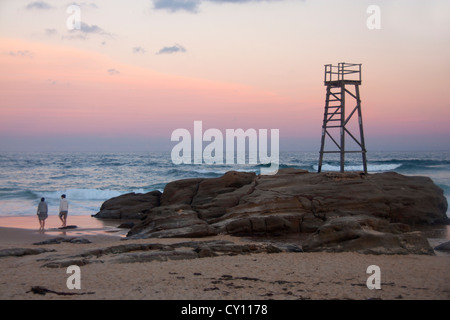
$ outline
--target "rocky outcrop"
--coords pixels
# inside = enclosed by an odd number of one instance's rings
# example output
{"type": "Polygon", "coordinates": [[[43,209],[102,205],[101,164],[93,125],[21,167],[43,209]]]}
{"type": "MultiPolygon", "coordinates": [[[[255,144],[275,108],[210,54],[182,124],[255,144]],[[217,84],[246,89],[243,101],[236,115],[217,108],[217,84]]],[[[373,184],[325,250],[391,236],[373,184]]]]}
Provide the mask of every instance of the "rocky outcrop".
{"type": "MultiPolygon", "coordinates": [[[[258,176],[254,173],[229,171],[220,178],[206,179],[199,178],[179,180],[167,184],[158,205],[154,199],[147,206],[145,212],[141,210],[142,221],[134,225],[128,234],[128,238],[174,237],[202,237],[222,233],[236,235],[279,235],[287,233],[307,233],[312,235],[305,245],[306,250],[345,251],[351,250],[384,253],[430,253],[430,248],[420,238],[425,239],[418,233],[410,233],[409,227],[418,224],[444,224],[449,222],[446,215],[447,203],[442,190],[426,177],[418,177],[406,176],[391,172],[366,175],[358,172],[342,173],[311,173],[304,170],[282,169],[275,175],[258,176]]],[[[115,198],[115,210],[122,212],[132,212],[136,210],[118,205],[119,199],[115,198]]],[[[102,206],[103,210],[114,207],[108,203],[102,206]]]]}
{"type": "Polygon", "coordinates": [[[140,219],[151,210],[151,209],[160,205],[161,191],[153,191],[145,194],[130,193],[115,197],[108,200],[103,203],[98,213],[93,216],[97,218],[110,219],[140,219]]]}
{"type": "Polygon", "coordinates": [[[41,266],[48,268],[64,268],[70,265],[75,265],[82,266],[94,263],[130,263],[175,260],[182,260],[212,257],[224,255],[242,255],[256,253],[302,252],[300,248],[294,244],[272,243],[260,243],[238,244],[231,241],[223,240],[212,240],[210,241],[191,241],[168,244],[154,243],[130,243],[102,248],[90,249],[74,256],[60,256],[62,255],[49,256],[39,260],[46,262],[41,266]]]}

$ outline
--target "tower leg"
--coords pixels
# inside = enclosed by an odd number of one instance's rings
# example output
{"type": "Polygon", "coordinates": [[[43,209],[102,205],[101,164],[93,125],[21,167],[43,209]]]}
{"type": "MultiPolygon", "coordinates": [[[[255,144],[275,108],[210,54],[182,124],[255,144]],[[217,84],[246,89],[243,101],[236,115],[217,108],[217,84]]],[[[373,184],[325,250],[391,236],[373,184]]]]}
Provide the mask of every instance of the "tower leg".
{"type": "Polygon", "coordinates": [[[322,132],[321,143],[319,160],[318,171],[320,174],[322,167],[324,153],[324,150],[326,134],[326,128],[328,112],[329,101],[330,97],[330,93],[331,89],[330,86],[327,86],[327,90],[325,108],[323,121],[322,132]]]}
{"type": "Polygon", "coordinates": [[[319,160],[318,171],[320,173],[322,168],[323,158],[324,147],[325,137],[325,127],[322,127],[322,133],[321,144],[319,160]]]}
{"type": "Polygon", "coordinates": [[[343,83],[341,86],[341,111],[340,132],[340,172],[344,173],[345,157],[345,130],[344,130],[346,118],[345,120],[345,87],[343,83]]]}
{"type": "Polygon", "coordinates": [[[362,154],[363,168],[365,174],[366,172],[366,175],[368,171],[367,168],[367,164],[366,151],[364,135],[362,118],[361,103],[360,97],[359,86],[355,84],[355,90],[357,103],[358,117],[359,126],[360,134],[360,141],[362,154]]]}

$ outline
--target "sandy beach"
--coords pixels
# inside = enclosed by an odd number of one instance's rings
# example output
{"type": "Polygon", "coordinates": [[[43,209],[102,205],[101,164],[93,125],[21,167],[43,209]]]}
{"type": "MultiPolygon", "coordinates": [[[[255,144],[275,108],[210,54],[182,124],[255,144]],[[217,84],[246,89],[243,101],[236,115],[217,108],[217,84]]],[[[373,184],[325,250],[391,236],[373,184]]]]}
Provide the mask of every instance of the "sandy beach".
{"type": "MultiPolygon", "coordinates": [[[[29,255],[0,257],[0,299],[93,299],[212,300],[244,300],[353,299],[445,299],[450,299],[450,276],[448,272],[450,256],[442,255],[431,256],[413,255],[366,255],[355,253],[264,253],[237,255],[226,255],[183,260],[156,261],[132,263],[114,263],[114,259],[105,259],[80,267],[81,289],[68,289],[66,282],[68,278],[67,267],[54,268],[44,267],[45,262],[60,257],[74,257],[83,252],[131,243],[142,244],[156,243],[169,244],[184,242],[192,239],[158,239],[124,240],[120,233],[111,232],[112,226],[96,226],[97,220],[87,228],[80,226],[64,234],[51,230],[43,234],[31,228],[32,219],[29,228],[0,227],[0,250],[19,248],[45,248],[46,252],[29,255]],[[380,266],[381,289],[368,289],[366,283],[370,274],[366,272],[369,265],[380,266]],[[68,238],[81,237],[87,239],[92,243],[67,243],[36,245],[32,244],[57,237],[68,238]],[[77,293],[73,295],[63,295],[52,293],[42,295],[31,292],[31,288],[39,286],[61,293],[77,293]]],[[[239,244],[256,242],[256,240],[226,236],[215,236],[194,241],[227,240],[239,244]]],[[[72,222],[91,221],[89,217],[72,217],[72,222]]]]}

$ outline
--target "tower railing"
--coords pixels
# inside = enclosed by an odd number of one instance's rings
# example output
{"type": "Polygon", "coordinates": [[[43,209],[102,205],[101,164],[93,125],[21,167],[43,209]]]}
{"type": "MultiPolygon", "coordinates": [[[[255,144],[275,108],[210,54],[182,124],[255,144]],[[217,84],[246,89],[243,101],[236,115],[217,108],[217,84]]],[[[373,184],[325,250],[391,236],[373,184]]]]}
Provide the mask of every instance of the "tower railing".
{"type": "Polygon", "coordinates": [[[336,85],[342,81],[347,81],[353,83],[357,83],[361,84],[361,64],[355,64],[342,62],[335,66],[331,64],[325,65],[324,81],[325,85],[331,84],[335,83],[336,85]]]}

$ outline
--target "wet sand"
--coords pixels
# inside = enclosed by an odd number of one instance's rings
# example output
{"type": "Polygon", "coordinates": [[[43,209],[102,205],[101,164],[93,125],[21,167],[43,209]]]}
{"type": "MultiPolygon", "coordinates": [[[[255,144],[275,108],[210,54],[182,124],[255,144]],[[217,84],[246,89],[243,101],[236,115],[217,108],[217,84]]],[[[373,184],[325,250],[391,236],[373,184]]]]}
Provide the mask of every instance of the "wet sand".
{"type": "MultiPolygon", "coordinates": [[[[102,220],[89,216],[69,216],[67,222],[67,226],[74,225],[79,228],[72,230],[64,230],[58,229],[62,226],[61,222],[57,216],[50,216],[46,219],[45,230],[45,234],[52,235],[56,235],[59,233],[64,236],[63,232],[74,234],[84,235],[89,234],[116,234],[123,236],[127,233],[122,229],[118,229],[117,226],[122,222],[119,220],[102,220]]],[[[0,227],[18,228],[37,231],[39,228],[39,224],[37,216],[20,216],[16,217],[8,216],[0,217],[0,227]]]]}

